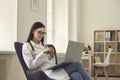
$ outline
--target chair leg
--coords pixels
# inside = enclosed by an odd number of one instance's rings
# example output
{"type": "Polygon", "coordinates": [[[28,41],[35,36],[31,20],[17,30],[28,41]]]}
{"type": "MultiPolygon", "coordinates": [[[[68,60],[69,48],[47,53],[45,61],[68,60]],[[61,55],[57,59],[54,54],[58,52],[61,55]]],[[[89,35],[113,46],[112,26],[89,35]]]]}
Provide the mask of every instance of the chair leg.
{"type": "Polygon", "coordinates": [[[94,79],[95,80],[97,80],[98,72],[99,74],[99,69],[97,69],[94,79]]]}
{"type": "Polygon", "coordinates": [[[104,73],[106,80],[108,80],[108,74],[105,67],[104,68],[104,73]]]}

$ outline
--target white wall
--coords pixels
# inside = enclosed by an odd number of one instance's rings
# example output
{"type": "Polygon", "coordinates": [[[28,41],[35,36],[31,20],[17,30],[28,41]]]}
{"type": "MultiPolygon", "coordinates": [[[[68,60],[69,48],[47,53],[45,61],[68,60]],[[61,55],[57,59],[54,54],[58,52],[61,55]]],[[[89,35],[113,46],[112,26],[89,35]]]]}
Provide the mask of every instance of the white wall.
{"type": "Polygon", "coordinates": [[[26,78],[24,74],[21,66],[16,55],[0,55],[0,73],[1,71],[0,76],[0,80],[26,80],[26,78]]]}
{"type": "Polygon", "coordinates": [[[39,21],[46,25],[47,23],[46,24],[47,20],[46,21],[47,17],[47,0],[39,0],[39,12],[37,13],[32,10],[30,6],[30,1],[32,0],[18,0],[18,23],[17,27],[18,25],[17,31],[18,29],[17,34],[17,40],[23,42],[25,42],[26,41],[31,27],[34,22],[39,21]]]}
{"type": "Polygon", "coordinates": [[[65,53],[66,51],[67,46],[68,42],[68,40],[72,40],[77,41],[78,37],[77,39],[78,32],[78,28],[79,24],[78,19],[79,14],[78,11],[79,5],[78,7],[79,3],[78,4],[79,0],[52,0],[54,1],[53,6],[53,22],[54,30],[54,34],[53,38],[54,36],[54,41],[53,41],[57,50],[58,53],[65,53]]]}
{"type": "Polygon", "coordinates": [[[80,8],[78,10],[80,14],[80,26],[77,28],[79,29],[78,36],[78,41],[83,42],[87,45],[88,44],[89,44],[93,46],[93,34],[94,30],[107,30],[105,29],[111,30],[115,30],[119,29],[120,31],[120,0],[80,0],[80,8]]]}
{"type": "Polygon", "coordinates": [[[78,10],[77,12],[78,1],[80,0],[69,0],[68,9],[68,39],[71,40],[77,41],[77,30],[78,22],[77,24],[78,12],[77,14],[78,10]]]}
{"type": "Polygon", "coordinates": [[[1,0],[0,3],[0,38],[1,36],[0,41],[0,51],[14,51],[13,43],[17,40],[17,0],[1,0]]]}
{"type": "Polygon", "coordinates": [[[57,50],[57,52],[61,52],[59,53],[64,52],[65,52],[68,40],[68,0],[53,0],[53,19],[54,33],[53,32],[54,41],[53,42],[57,50]]]}

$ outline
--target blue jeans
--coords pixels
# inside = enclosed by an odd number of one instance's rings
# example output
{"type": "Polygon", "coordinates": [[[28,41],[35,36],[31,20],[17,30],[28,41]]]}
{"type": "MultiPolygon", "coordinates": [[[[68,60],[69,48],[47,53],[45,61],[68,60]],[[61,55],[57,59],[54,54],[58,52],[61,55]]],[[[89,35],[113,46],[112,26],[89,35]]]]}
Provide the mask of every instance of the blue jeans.
{"type": "Polygon", "coordinates": [[[84,68],[82,64],[78,62],[72,62],[72,63],[67,65],[63,67],[66,72],[67,72],[71,79],[72,80],[91,80],[91,78],[87,72],[84,68]]]}

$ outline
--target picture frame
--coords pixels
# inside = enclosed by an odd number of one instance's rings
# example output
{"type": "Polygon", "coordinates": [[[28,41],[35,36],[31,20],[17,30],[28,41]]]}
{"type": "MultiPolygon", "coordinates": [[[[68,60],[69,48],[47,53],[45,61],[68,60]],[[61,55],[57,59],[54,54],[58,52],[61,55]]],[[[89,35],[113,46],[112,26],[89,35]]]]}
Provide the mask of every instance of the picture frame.
{"type": "Polygon", "coordinates": [[[31,0],[31,5],[30,5],[32,10],[36,12],[39,12],[39,0],[31,0]]]}

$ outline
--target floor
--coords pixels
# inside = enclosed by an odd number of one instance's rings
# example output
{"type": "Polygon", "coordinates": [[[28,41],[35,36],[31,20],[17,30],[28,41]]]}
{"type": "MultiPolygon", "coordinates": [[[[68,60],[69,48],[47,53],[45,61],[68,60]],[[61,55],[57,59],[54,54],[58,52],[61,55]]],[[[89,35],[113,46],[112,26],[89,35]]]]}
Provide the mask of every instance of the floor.
{"type": "MultiPolygon", "coordinates": [[[[120,80],[120,77],[116,77],[112,78],[114,77],[109,77],[109,80],[120,80]]],[[[103,77],[98,77],[97,80],[105,80],[105,78],[103,77]]]]}

